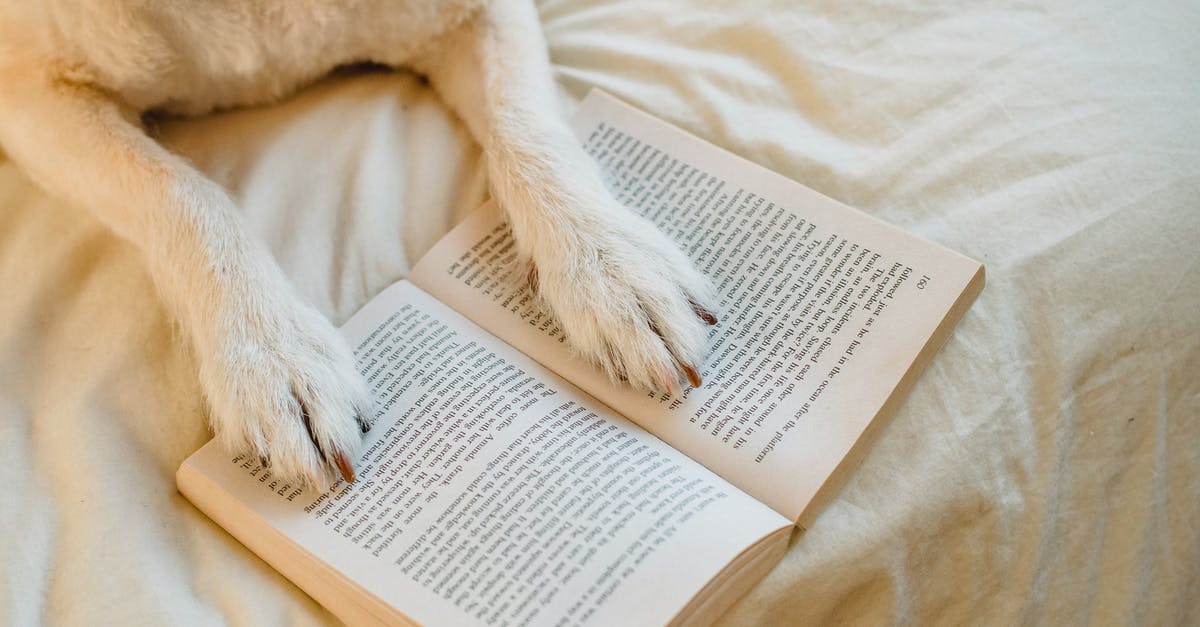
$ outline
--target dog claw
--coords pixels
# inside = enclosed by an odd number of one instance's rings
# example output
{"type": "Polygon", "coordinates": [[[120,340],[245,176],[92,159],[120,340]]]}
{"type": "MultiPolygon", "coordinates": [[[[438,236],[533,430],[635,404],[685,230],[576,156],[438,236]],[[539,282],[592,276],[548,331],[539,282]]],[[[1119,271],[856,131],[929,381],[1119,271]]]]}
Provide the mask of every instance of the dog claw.
{"type": "Polygon", "coordinates": [[[355,483],[356,479],[356,474],[352,464],[347,456],[343,453],[334,454],[334,461],[343,479],[348,483],[355,483]]]}
{"type": "Polygon", "coordinates": [[[527,280],[532,293],[537,294],[539,289],[539,277],[537,265],[531,262],[530,262],[527,276],[527,280]]]}
{"type": "Polygon", "coordinates": [[[263,468],[270,468],[268,457],[259,455],[260,466],[263,468]]]}
{"type": "Polygon", "coordinates": [[[716,325],[718,321],[714,314],[693,300],[689,299],[689,302],[695,314],[706,323],[711,326],[716,325]]]}
{"type": "Polygon", "coordinates": [[[681,363],[681,366],[689,382],[693,388],[699,388],[702,384],[702,380],[700,375],[696,369],[690,365],[681,363]]]}
{"type": "Polygon", "coordinates": [[[356,420],[362,434],[364,434],[369,432],[372,426],[360,412],[356,416],[356,420]]]}
{"type": "Polygon", "coordinates": [[[660,382],[667,393],[672,396],[676,396],[681,395],[682,391],[677,378],[674,374],[664,370],[659,372],[659,376],[660,382]]]}

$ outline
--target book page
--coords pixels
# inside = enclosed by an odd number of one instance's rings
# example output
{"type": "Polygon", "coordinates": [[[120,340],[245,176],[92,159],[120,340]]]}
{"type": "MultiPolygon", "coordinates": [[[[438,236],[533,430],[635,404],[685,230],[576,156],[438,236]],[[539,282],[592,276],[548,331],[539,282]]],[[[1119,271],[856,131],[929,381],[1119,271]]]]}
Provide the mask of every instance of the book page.
{"type": "Polygon", "coordinates": [[[719,324],[710,331],[712,352],[701,372],[705,385],[676,397],[639,393],[614,382],[572,355],[566,338],[553,319],[537,307],[521,273],[512,268],[512,240],[499,208],[487,206],[466,220],[419,262],[410,279],[453,307],[791,519],[798,520],[878,415],[894,407],[893,394],[908,387],[982,285],[982,265],[904,232],[678,130],[595,90],[572,118],[578,138],[600,166],[609,188],[622,203],[651,220],[673,239],[717,287],[719,324]]]}
{"type": "Polygon", "coordinates": [[[657,624],[669,621],[714,576],[752,544],[791,523],[471,323],[409,283],[400,282],[373,300],[342,328],[377,399],[377,417],[357,464],[359,481],[316,494],[283,483],[256,459],[230,455],[214,440],[184,463],[309,553],[413,620],[425,624],[614,624],[630,614],[657,624]]]}

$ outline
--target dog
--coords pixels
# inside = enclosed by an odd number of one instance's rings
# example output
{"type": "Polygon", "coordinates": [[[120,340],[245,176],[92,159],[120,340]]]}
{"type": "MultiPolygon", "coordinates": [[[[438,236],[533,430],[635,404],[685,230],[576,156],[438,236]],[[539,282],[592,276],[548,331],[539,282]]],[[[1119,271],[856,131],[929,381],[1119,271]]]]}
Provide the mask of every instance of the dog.
{"type": "Polygon", "coordinates": [[[646,391],[678,394],[684,381],[699,387],[698,367],[707,353],[707,324],[715,324],[711,286],[668,237],[614,200],[559,112],[546,44],[532,0],[205,0],[0,0],[0,147],[31,179],[54,195],[93,212],[108,227],[140,248],[160,295],[191,341],[213,429],[229,449],[258,454],[277,476],[321,489],[339,477],[354,482],[353,459],[375,411],[348,347],[328,320],[300,299],[264,246],[247,234],[228,192],[150,138],[141,124],[147,113],[190,115],[275,102],[338,67],[361,62],[403,68],[423,75],[485,150],[492,194],[505,210],[523,264],[541,305],[558,319],[575,351],[610,376],[646,391]]]}

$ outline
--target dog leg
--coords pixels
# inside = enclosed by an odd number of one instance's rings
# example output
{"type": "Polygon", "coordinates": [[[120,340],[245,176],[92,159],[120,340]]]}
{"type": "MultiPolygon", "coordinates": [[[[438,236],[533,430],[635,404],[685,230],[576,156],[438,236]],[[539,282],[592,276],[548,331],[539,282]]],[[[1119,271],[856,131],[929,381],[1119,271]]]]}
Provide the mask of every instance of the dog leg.
{"type": "Polygon", "coordinates": [[[709,283],[669,239],[648,222],[617,203],[603,185],[596,167],[567,127],[558,106],[545,43],[535,9],[528,0],[496,0],[469,24],[440,40],[433,51],[415,63],[469,127],[486,152],[493,192],[508,216],[521,260],[529,265],[538,296],[563,327],[575,350],[617,379],[625,379],[641,389],[679,393],[681,377],[699,386],[698,370],[708,349],[705,323],[714,324],[709,283]]]}
{"type": "Polygon", "coordinates": [[[220,187],[148,137],[134,121],[137,117],[100,91],[38,70],[0,72],[0,143],[36,182],[69,202],[92,209],[99,219],[141,248],[158,289],[191,336],[214,428],[228,447],[267,458],[274,473],[284,478],[323,486],[336,472],[351,480],[354,471],[349,461],[360,445],[362,417],[371,415],[369,397],[341,336],[320,313],[300,300],[270,255],[242,229],[234,203],[220,187]]]}

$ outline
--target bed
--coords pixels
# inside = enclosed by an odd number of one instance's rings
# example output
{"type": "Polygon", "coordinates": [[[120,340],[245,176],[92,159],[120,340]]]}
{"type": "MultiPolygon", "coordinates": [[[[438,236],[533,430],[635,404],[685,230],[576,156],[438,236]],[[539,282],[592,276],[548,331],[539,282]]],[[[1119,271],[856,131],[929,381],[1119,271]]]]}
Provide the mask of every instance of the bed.
{"type": "MultiPolygon", "coordinates": [[[[985,262],[989,286],[849,482],[770,575],[723,617],[721,624],[1199,624],[1200,620],[1200,74],[1200,6],[1187,2],[977,3],[883,0],[863,2],[661,2],[550,0],[538,3],[565,104],[595,86],[819,191],[985,262]]],[[[0,156],[0,624],[149,624],[324,625],[336,620],[188,504],[175,490],[173,475],[182,460],[210,438],[193,358],[158,300],[136,249],[105,231],[87,212],[49,198],[0,156]]],[[[276,106],[163,124],[162,139],[234,192],[251,229],[265,240],[299,290],[337,324],[397,278],[443,233],[487,196],[482,156],[467,133],[420,80],[402,72],[335,76],[276,106]]]]}

